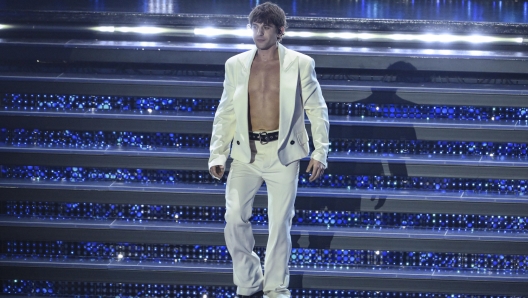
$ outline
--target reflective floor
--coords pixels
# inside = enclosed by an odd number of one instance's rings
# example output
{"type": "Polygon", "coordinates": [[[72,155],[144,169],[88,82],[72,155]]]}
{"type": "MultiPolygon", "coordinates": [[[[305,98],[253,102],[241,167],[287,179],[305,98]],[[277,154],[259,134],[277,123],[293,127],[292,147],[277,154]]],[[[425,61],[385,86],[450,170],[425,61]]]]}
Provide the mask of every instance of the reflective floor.
{"type": "MultiPolygon", "coordinates": [[[[304,0],[275,0],[285,11],[288,16],[301,16],[351,18],[386,19],[438,20],[492,22],[528,23],[528,1],[516,0],[501,1],[449,0],[362,0],[326,1],[304,0]]],[[[30,0],[21,1],[17,0],[0,0],[0,10],[12,9],[21,10],[83,11],[90,11],[127,12],[173,14],[179,13],[200,14],[226,14],[245,15],[249,13],[252,7],[265,1],[253,0],[102,0],[56,0],[52,1],[30,0]]]]}

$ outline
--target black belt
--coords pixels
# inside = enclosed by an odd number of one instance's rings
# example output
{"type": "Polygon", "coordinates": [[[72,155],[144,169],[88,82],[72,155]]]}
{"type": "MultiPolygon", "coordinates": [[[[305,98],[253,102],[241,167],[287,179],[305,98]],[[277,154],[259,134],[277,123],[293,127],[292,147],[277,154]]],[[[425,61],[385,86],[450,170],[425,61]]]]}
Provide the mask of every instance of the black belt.
{"type": "Polygon", "coordinates": [[[278,140],[279,131],[270,133],[266,132],[249,132],[249,140],[258,141],[260,141],[261,144],[266,144],[269,142],[270,142],[278,140]]]}

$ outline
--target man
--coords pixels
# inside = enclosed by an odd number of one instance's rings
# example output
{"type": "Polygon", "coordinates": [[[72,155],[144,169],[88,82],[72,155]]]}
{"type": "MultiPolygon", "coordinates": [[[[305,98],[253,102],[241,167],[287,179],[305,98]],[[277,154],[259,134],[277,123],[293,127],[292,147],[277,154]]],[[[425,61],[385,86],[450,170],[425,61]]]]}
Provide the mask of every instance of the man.
{"type": "Polygon", "coordinates": [[[306,173],[311,171],[310,182],[322,176],[325,168],[329,144],[328,137],[329,126],[327,109],[314,69],[314,61],[310,57],[287,49],[279,43],[284,35],[286,24],[285,12],[277,5],[267,2],[254,8],[250,14],[248,27],[252,30],[255,49],[237,55],[226,60],[224,90],[215,116],[210,148],[209,171],[214,178],[222,179],[230,147],[233,160],[227,181],[226,192],[225,237],[227,246],[233,261],[233,275],[239,297],[254,295],[256,297],[263,292],[265,297],[290,297],[288,263],[291,251],[290,231],[298,182],[299,160],[307,156],[309,152],[308,137],[304,122],[305,111],[310,121],[314,148],[306,173]],[[254,240],[249,220],[252,215],[253,199],[265,180],[268,193],[268,211],[269,233],[263,274],[258,256],[253,252],[254,240]]]}

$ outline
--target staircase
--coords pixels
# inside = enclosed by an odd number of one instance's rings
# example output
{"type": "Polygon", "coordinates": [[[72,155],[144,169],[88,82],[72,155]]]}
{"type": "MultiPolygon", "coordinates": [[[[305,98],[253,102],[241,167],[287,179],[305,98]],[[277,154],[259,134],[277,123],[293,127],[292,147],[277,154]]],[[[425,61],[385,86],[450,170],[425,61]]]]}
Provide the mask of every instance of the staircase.
{"type": "MultiPolygon", "coordinates": [[[[7,30],[0,42],[0,167],[0,279],[3,297],[34,296],[123,297],[234,297],[230,256],[224,245],[223,224],[225,180],[214,181],[207,172],[208,147],[214,112],[222,91],[223,65],[228,57],[251,48],[251,40],[238,37],[149,36],[87,32],[73,20],[48,12],[50,18],[35,20],[36,30],[21,26],[16,33],[7,30]]],[[[285,38],[284,45],[314,57],[320,84],[329,108],[331,148],[328,170],[320,181],[310,182],[301,171],[292,237],[291,286],[294,297],[528,297],[528,195],[528,88],[528,56],[523,45],[443,45],[379,41],[315,41],[285,38]]],[[[253,220],[257,254],[264,258],[267,235],[267,202],[264,185],[255,198],[253,220]]],[[[157,24],[177,28],[209,22],[228,26],[241,25],[244,19],[223,17],[196,19],[180,16],[167,21],[160,17],[157,24]]],[[[293,30],[328,30],[327,24],[298,17],[289,23],[293,30]]],[[[100,14],[93,19],[125,23],[117,14],[100,14]]],[[[399,25],[411,34],[419,31],[403,22],[399,25]]],[[[340,31],[344,21],[333,23],[340,31]]],[[[309,160],[302,160],[302,171],[309,160]]]]}

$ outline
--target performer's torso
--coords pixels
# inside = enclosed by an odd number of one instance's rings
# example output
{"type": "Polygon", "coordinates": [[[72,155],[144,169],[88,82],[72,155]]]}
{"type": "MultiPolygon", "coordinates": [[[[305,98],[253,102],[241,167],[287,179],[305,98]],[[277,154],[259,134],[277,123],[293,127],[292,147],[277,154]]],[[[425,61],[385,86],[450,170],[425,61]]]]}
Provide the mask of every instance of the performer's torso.
{"type": "Polygon", "coordinates": [[[280,105],[280,63],[278,59],[261,63],[258,59],[254,59],[251,67],[248,86],[248,125],[249,131],[270,131],[279,129],[280,105]]]}

